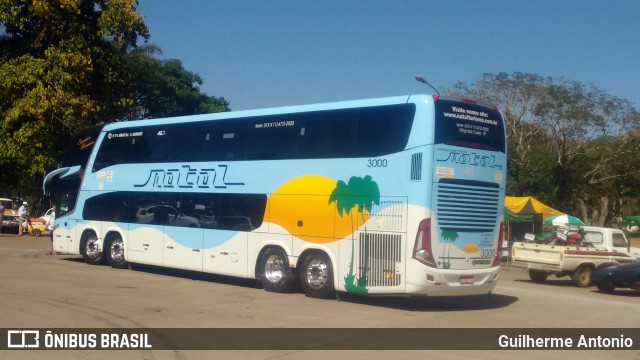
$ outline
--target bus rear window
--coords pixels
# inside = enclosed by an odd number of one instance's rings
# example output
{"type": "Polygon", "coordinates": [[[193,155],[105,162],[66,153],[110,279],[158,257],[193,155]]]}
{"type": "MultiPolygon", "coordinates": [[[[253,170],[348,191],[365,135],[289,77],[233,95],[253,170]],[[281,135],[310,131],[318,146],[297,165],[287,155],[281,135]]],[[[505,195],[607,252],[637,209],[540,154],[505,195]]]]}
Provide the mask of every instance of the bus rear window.
{"type": "Polygon", "coordinates": [[[499,112],[494,109],[478,104],[446,99],[439,99],[435,104],[435,119],[436,123],[435,134],[435,143],[496,151],[505,153],[505,136],[504,123],[502,117],[499,112]]]}

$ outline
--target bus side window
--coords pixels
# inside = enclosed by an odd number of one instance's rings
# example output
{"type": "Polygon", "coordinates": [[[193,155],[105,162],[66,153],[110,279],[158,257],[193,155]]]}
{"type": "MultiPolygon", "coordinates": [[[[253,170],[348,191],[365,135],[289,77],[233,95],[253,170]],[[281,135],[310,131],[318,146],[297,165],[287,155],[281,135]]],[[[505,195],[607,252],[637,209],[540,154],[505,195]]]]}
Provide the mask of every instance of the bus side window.
{"type": "Polygon", "coordinates": [[[152,149],[152,162],[182,162],[201,161],[202,153],[201,149],[203,141],[201,135],[202,125],[185,123],[187,124],[175,124],[153,127],[148,133],[148,138],[154,143],[150,146],[152,149]]]}
{"type": "Polygon", "coordinates": [[[291,115],[284,115],[260,117],[250,122],[250,136],[247,142],[247,160],[253,160],[292,159],[296,157],[298,147],[299,127],[299,120],[297,120],[295,114],[291,115]]]}
{"type": "Polygon", "coordinates": [[[404,150],[407,144],[411,130],[415,113],[415,106],[406,104],[398,105],[365,108],[361,109],[358,121],[357,140],[356,150],[359,156],[367,157],[376,156],[398,152],[404,150]]]}
{"type": "Polygon", "coordinates": [[[356,122],[357,124],[357,110],[349,109],[344,110],[338,110],[317,112],[305,114],[300,126],[299,137],[300,137],[298,154],[297,158],[302,159],[332,158],[343,157],[354,157],[356,122]]]}
{"type": "Polygon", "coordinates": [[[246,159],[247,123],[243,121],[233,120],[225,120],[223,121],[213,121],[199,127],[199,132],[198,136],[200,147],[199,157],[200,161],[238,161],[246,159]]]}

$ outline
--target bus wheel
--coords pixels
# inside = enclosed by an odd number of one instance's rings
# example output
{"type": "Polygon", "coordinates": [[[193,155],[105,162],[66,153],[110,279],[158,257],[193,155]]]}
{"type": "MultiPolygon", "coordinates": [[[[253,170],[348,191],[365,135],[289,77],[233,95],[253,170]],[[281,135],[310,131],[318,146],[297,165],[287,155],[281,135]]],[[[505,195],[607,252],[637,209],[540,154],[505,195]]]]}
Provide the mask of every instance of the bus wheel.
{"type": "Polygon", "coordinates": [[[113,268],[124,269],[128,267],[128,265],[125,259],[124,244],[122,237],[118,233],[110,236],[105,245],[107,260],[108,262],[113,268]]]}
{"type": "Polygon", "coordinates": [[[94,265],[102,265],[106,263],[106,260],[103,252],[99,250],[99,240],[95,234],[91,232],[83,235],[80,242],[80,251],[83,258],[87,264],[94,265]]]}
{"type": "Polygon", "coordinates": [[[295,278],[292,269],[290,268],[288,258],[285,252],[280,248],[272,247],[266,249],[260,259],[257,274],[265,290],[278,293],[291,291],[295,284],[295,278]]]}
{"type": "Polygon", "coordinates": [[[300,273],[301,284],[306,296],[314,298],[335,298],[335,290],[334,286],[332,265],[331,261],[327,255],[323,253],[312,253],[305,258],[300,273]]]}

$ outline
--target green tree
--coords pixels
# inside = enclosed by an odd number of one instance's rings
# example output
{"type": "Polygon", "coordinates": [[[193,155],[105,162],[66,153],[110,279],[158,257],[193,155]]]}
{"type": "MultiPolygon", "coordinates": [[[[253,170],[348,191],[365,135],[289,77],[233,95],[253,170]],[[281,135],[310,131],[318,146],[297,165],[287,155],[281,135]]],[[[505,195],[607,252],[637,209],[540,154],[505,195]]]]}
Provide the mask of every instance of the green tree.
{"type": "Polygon", "coordinates": [[[101,1],[75,0],[0,0],[0,28],[3,32],[0,42],[0,166],[4,171],[9,167],[17,169],[17,177],[32,185],[21,185],[31,192],[47,169],[57,166],[71,134],[79,129],[113,118],[130,112],[134,107],[133,98],[122,79],[126,78],[120,65],[122,58],[113,45],[115,41],[135,45],[139,38],[148,39],[148,30],[136,10],[137,0],[101,1]]]}
{"type": "Polygon", "coordinates": [[[206,95],[200,91],[199,87],[203,82],[200,76],[185,69],[180,61],[176,59],[164,60],[155,59],[149,52],[133,52],[126,58],[131,74],[131,80],[139,110],[131,116],[137,118],[153,118],[196,114],[229,111],[229,103],[224,99],[206,95]]]}
{"type": "Polygon", "coordinates": [[[631,152],[637,153],[640,149],[639,144],[634,144],[631,133],[640,126],[640,115],[628,100],[617,98],[594,86],[561,79],[545,89],[542,102],[537,109],[541,122],[549,138],[548,146],[554,157],[554,173],[552,179],[555,186],[553,195],[561,209],[577,213],[581,207],[584,218],[590,219],[594,224],[603,225],[606,220],[614,192],[607,187],[600,187],[611,180],[627,178],[631,174],[616,165],[631,152]]]}
{"type": "Polygon", "coordinates": [[[545,133],[535,112],[542,100],[541,91],[553,80],[535,74],[516,72],[512,74],[502,73],[493,74],[487,73],[473,84],[469,84],[462,82],[457,83],[450,92],[454,95],[462,95],[484,100],[489,103],[498,105],[504,116],[506,125],[508,153],[508,193],[521,194],[529,190],[531,180],[545,168],[545,159],[538,156],[545,137],[545,133]]]}
{"type": "Polygon", "coordinates": [[[640,128],[625,134],[608,137],[603,137],[589,142],[584,155],[585,159],[576,181],[581,187],[590,188],[590,192],[580,193],[577,199],[581,218],[593,224],[606,225],[616,225],[621,222],[624,216],[634,214],[633,207],[640,195],[640,128]]]}
{"type": "Polygon", "coordinates": [[[368,175],[363,178],[359,177],[351,177],[347,183],[341,180],[337,182],[336,187],[332,192],[329,198],[329,204],[336,202],[336,208],[340,216],[349,215],[351,220],[352,234],[352,252],[349,272],[345,279],[345,288],[349,293],[363,294],[367,294],[368,290],[367,271],[369,266],[368,262],[369,256],[369,240],[366,233],[366,225],[365,224],[365,249],[364,248],[365,259],[364,269],[361,277],[357,278],[354,272],[355,258],[355,226],[354,228],[353,210],[360,214],[363,225],[366,223],[365,212],[371,215],[372,206],[380,203],[380,193],[377,183],[373,181],[371,176],[368,175]]]}
{"type": "Polygon", "coordinates": [[[226,99],[208,96],[199,90],[202,80],[198,75],[184,69],[179,60],[160,60],[153,57],[160,51],[153,45],[138,46],[138,42],[149,40],[149,32],[137,10],[137,0],[0,0],[0,172],[3,176],[0,180],[4,195],[38,194],[43,175],[48,171],[58,166],[72,134],[79,130],[96,124],[137,118],[182,115],[229,110],[226,99]]]}

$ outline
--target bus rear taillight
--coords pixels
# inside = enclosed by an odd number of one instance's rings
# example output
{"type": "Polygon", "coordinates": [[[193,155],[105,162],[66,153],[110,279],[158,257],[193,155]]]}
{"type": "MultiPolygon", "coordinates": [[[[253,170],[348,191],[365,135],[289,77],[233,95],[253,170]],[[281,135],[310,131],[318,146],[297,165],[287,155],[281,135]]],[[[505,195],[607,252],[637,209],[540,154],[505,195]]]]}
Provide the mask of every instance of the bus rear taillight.
{"type": "Polygon", "coordinates": [[[437,266],[433,254],[431,244],[431,234],[430,227],[431,223],[430,219],[425,219],[420,222],[419,227],[417,233],[414,247],[413,258],[426,265],[432,267],[436,268],[437,266]]]}
{"type": "Polygon", "coordinates": [[[495,267],[500,265],[502,248],[502,244],[504,240],[505,236],[505,224],[502,220],[500,223],[500,228],[499,237],[496,249],[496,255],[491,266],[495,267]]]}

